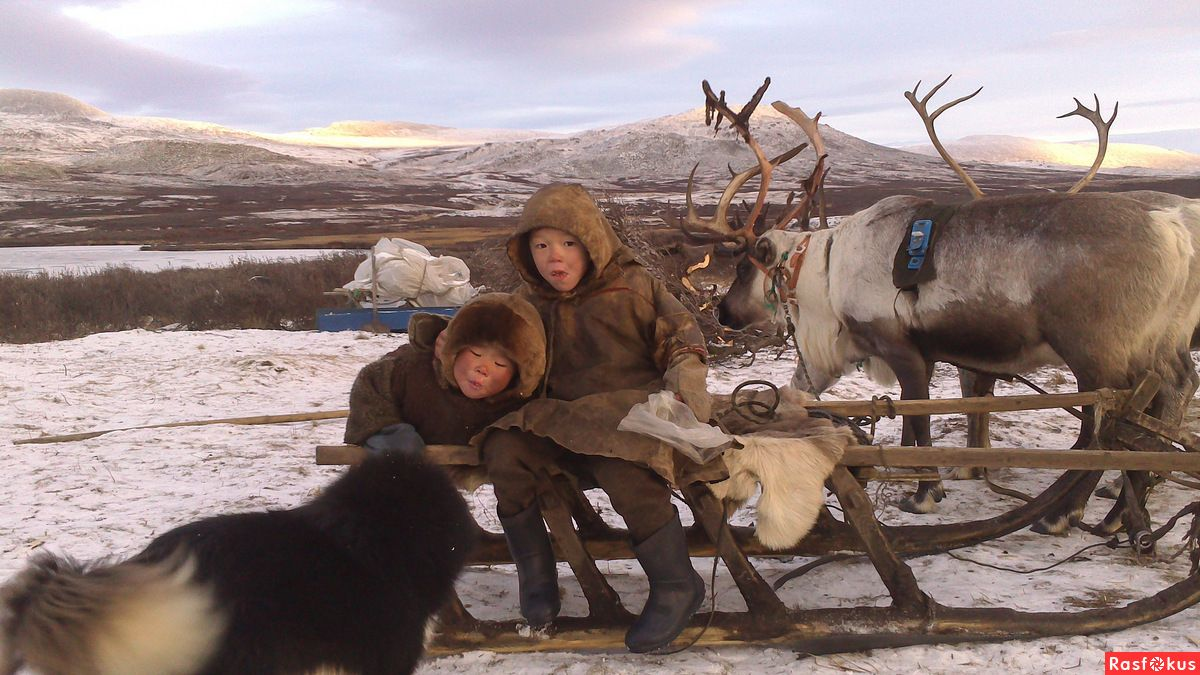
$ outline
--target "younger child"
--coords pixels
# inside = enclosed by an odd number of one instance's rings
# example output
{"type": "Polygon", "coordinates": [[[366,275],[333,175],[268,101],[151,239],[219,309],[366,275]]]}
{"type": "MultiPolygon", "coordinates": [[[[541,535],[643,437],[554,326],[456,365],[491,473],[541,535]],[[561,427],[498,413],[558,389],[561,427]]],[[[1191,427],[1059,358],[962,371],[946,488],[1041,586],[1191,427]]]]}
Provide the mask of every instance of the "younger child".
{"type": "Polygon", "coordinates": [[[559,460],[582,466],[610,496],[613,507],[626,522],[636,556],[646,573],[651,588],[645,607],[625,638],[631,652],[648,652],[660,649],[677,637],[703,600],[704,582],[692,567],[682,526],[671,500],[670,487],[726,478],[722,462],[697,466],[660,441],[616,428],[631,407],[664,388],[673,391],[703,420],[709,419],[711,403],[705,385],[707,371],[705,341],[692,315],[622,245],[589,194],[580,185],[556,184],[539,189],[527,202],[507,251],[526,285],[518,292],[540,311],[548,338],[548,361],[544,395],[497,422],[481,442],[495,492],[498,513],[519,574],[521,613],[534,627],[551,623],[560,609],[555,560],[535,497],[538,475],[559,460]]]}
{"type": "Polygon", "coordinates": [[[527,401],[538,387],[545,370],[545,336],[540,317],[532,305],[520,297],[500,292],[477,296],[462,307],[452,319],[432,314],[414,314],[409,326],[409,343],[361,369],[353,385],[344,442],[363,445],[374,452],[392,451],[421,452],[426,443],[466,445],[477,432],[527,401]]]}

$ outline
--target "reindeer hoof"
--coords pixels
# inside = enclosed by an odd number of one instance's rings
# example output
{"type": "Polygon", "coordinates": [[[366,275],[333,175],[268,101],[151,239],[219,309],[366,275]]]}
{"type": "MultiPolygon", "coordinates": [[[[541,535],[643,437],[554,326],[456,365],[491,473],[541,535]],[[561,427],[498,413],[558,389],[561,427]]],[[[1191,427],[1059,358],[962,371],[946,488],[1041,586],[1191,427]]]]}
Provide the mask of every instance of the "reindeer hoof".
{"type": "Polygon", "coordinates": [[[1065,535],[1070,525],[1068,518],[1065,514],[1061,514],[1053,516],[1047,516],[1040,519],[1033,524],[1030,529],[1034,532],[1040,534],[1059,536],[1065,535]]]}
{"type": "Polygon", "coordinates": [[[899,502],[898,508],[905,512],[917,514],[926,514],[934,511],[937,503],[941,501],[944,496],[944,491],[939,488],[936,492],[933,490],[927,491],[923,496],[915,495],[911,495],[906,497],[899,502]]]}
{"type": "Polygon", "coordinates": [[[1123,527],[1122,514],[1122,510],[1115,510],[1111,512],[1096,526],[1095,531],[1099,534],[1108,535],[1112,535],[1120,531],[1123,527]]]}
{"type": "Polygon", "coordinates": [[[957,467],[948,470],[944,475],[946,479],[959,480],[971,480],[978,479],[983,477],[983,469],[979,467],[957,467]]]}
{"type": "Polygon", "coordinates": [[[1096,497],[1113,500],[1118,499],[1122,482],[1119,478],[1098,488],[1094,493],[1096,497]]]}

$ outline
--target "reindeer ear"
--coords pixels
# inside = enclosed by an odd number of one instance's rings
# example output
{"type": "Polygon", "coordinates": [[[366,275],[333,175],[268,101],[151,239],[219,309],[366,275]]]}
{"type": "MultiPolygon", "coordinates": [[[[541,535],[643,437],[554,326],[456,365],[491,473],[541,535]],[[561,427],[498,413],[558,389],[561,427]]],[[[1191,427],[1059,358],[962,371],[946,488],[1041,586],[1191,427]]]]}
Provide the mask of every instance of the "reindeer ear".
{"type": "Polygon", "coordinates": [[[765,264],[769,264],[774,263],[777,254],[773,243],[770,238],[762,237],[756,241],[751,253],[756,259],[765,264]]]}

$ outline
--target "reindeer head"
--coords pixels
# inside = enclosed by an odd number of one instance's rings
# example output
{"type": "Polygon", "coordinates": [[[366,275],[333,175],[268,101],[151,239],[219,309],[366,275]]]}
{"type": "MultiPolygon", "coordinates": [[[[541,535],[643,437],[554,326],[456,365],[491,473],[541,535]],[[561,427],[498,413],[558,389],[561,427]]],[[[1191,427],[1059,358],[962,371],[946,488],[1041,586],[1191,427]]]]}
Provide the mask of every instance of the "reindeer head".
{"type": "Polygon", "coordinates": [[[819,113],[813,118],[781,101],[771,105],[794,122],[804,131],[818,156],[812,174],[803,182],[803,196],[797,203],[795,191],[790,194],[783,214],[771,226],[766,225],[767,197],[774,169],[803,151],[810,144],[806,141],[769,161],[750,131],[750,117],[771,82],[768,77],[740,112],[734,114],[725,101],[725,92],[715,95],[707,80],[702,83],[706,99],[706,122],[717,130],[723,121],[728,121],[755,154],[758,164],[740,172],[731,172],[731,180],[724,190],[713,215],[706,218],[699,215],[692,198],[696,166],[690,174],[686,196],[687,211],[682,218],[674,219],[676,225],[690,238],[697,241],[735,243],[742,258],[738,265],[737,279],[718,310],[718,318],[724,325],[739,328],[769,320],[765,304],[761,309],[737,300],[729,300],[755,291],[745,290],[767,280],[776,273],[772,256],[766,252],[773,244],[759,246],[763,230],[782,229],[797,220],[806,226],[827,172],[825,147],[818,128],[819,113]],[[761,176],[756,200],[743,226],[735,227],[730,223],[729,208],[738,191],[755,176],[761,176]],[[733,309],[745,305],[746,313],[733,309]]]}
{"type": "Polygon", "coordinates": [[[736,329],[767,324],[785,325],[787,319],[786,304],[794,294],[800,270],[807,252],[808,234],[776,230],[771,230],[758,237],[737,266],[735,280],[717,308],[717,318],[722,325],[736,329]]]}

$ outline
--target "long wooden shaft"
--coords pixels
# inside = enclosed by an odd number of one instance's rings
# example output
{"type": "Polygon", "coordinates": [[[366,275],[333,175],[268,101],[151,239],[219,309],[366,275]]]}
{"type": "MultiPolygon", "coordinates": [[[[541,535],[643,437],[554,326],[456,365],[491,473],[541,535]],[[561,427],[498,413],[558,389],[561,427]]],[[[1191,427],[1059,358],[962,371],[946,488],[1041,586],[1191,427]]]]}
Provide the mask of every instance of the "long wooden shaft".
{"type": "Polygon", "coordinates": [[[803,403],[804,407],[819,409],[846,416],[881,415],[923,415],[1000,412],[1069,407],[1080,405],[1092,405],[1119,397],[1120,393],[1109,388],[1092,391],[1064,394],[1035,394],[1012,396],[995,396],[924,400],[866,401],[851,400],[812,401],[803,403]]]}
{"type": "Polygon", "coordinates": [[[336,410],[305,413],[269,415],[164,423],[61,435],[52,435],[13,440],[13,444],[41,444],[84,440],[115,432],[159,428],[212,425],[221,424],[244,425],[257,425],[344,418],[349,414],[349,410],[336,410]]]}
{"type": "Polygon", "coordinates": [[[1058,450],[1007,448],[972,448],[885,446],[850,446],[845,449],[841,463],[848,466],[968,466],[992,468],[1011,467],[1058,469],[1174,471],[1193,471],[1200,466],[1200,454],[1180,452],[1142,452],[1102,450],[1058,450]]]}

